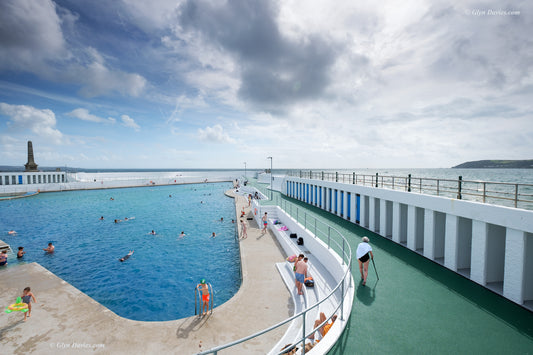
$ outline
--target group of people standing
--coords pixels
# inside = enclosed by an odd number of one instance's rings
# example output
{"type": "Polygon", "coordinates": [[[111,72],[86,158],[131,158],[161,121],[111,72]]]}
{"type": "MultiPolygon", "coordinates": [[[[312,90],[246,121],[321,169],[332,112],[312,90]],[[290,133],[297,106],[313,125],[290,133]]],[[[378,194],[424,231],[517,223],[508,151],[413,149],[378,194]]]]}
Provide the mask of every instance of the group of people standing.
{"type": "MultiPolygon", "coordinates": [[[[3,250],[0,254],[0,266],[4,266],[8,264],[7,259],[8,259],[7,250],[3,250]]],[[[24,251],[24,247],[18,247],[17,255],[17,259],[22,259],[24,255],[26,252],[24,251]]],[[[55,248],[52,243],[49,243],[47,247],[42,250],[48,253],[53,253],[55,249],[55,248]]]]}

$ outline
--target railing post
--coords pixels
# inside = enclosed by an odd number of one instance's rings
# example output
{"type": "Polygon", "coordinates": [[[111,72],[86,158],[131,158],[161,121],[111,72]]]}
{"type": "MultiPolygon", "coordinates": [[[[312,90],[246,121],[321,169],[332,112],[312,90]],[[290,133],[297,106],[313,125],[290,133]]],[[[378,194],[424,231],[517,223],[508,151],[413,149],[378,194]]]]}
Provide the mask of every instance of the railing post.
{"type": "Polygon", "coordinates": [[[354,171],[353,173],[353,177],[352,180],[354,185],[356,183],[355,179],[356,181],[356,176],[354,171]]]}
{"type": "Polygon", "coordinates": [[[518,198],[518,191],[519,185],[517,184],[515,184],[515,194],[514,203],[514,207],[517,208],[518,198]]]}
{"type": "Polygon", "coordinates": [[[335,182],[338,182],[338,172],[335,172],[335,182]]]}
{"type": "Polygon", "coordinates": [[[312,179],[312,172],[310,169],[309,174],[309,178],[312,179]]]}
{"type": "Polygon", "coordinates": [[[440,190],[440,179],[437,179],[437,190],[436,188],[437,192],[437,196],[439,196],[440,190]]]}
{"type": "Polygon", "coordinates": [[[394,176],[392,176],[392,190],[394,190],[394,176]]]}
{"type": "Polygon", "coordinates": [[[457,199],[462,199],[462,193],[461,195],[462,187],[462,176],[459,176],[458,181],[458,192],[457,199]]]}
{"type": "MultiPolygon", "coordinates": [[[[483,182],[483,203],[487,202],[486,201],[486,182],[483,182]]],[[[516,208],[516,203],[515,206],[516,208]]]]}
{"type": "Polygon", "coordinates": [[[344,265],[344,261],[345,245],[345,240],[346,239],[342,238],[343,239],[342,254],[342,265],[344,265]]]}
{"type": "Polygon", "coordinates": [[[344,320],[343,313],[344,295],[344,289],[345,277],[343,277],[341,289],[341,318],[342,322],[344,320]]]}
{"type": "Polygon", "coordinates": [[[406,191],[411,192],[411,174],[408,174],[408,190],[406,191]]]}
{"type": "Polygon", "coordinates": [[[302,172],[300,169],[299,173],[299,177],[302,178],[302,172]]]}
{"type": "Polygon", "coordinates": [[[324,178],[324,173],[322,170],[321,175],[321,179],[323,182],[324,178]]]}
{"type": "Polygon", "coordinates": [[[307,311],[307,308],[302,315],[303,316],[303,320],[302,324],[303,334],[302,339],[303,337],[302,344],[302,354],[305,354],[305,338],[306,340],[305,331],[305,319],[307,311]]]}
{"type": "Polygon", "coordinates": [[[375,186],[377,189],[378,185],[378,173],[376,173],[376,179],[375,186]]]}

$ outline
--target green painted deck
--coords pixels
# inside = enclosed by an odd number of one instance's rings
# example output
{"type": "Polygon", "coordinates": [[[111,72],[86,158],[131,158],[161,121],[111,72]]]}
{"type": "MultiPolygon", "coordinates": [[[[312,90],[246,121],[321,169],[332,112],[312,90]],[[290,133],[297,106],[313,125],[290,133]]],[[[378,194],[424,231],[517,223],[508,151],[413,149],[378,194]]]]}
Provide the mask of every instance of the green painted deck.
{"type": "MultiPolygon", "coordinates": [[[[353,273],[356,286],[354,305],[348,325],[336,345],[329,354],[513,354],[533,354],[533,313],[455,273],[394,242],[323,210],[274,192],[274,201],[287,200],[305,209],[307,213],[329,224],[343,234],[349,242],[354,253],[362,236],[368,236],[373,249],[374,259],[379,277],[378,282],[374,269],[370,263],[367,287],[360,285],[358,265],[354,257],[353,273]]],[[[304,216],[300,212],[298,221],[304,224],[304,216]]],[[[267,205],[274,202],[264,201],[267,205]]]]}

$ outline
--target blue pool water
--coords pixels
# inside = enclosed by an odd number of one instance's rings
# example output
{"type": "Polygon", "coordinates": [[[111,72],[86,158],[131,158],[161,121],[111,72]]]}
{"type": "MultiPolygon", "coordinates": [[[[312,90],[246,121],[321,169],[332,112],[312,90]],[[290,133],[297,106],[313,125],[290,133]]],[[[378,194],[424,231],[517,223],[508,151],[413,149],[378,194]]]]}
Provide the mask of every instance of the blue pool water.
{"type": "MultiPolygon", "coordinates": [[[[194,289],[200,278],[206,278],[215,289],[215,306],[224,303],[236,293],[241,283],[239,245],[236,239],[236,225],[230,221],[236,219],[233,199],[225,196],[224,192],[232,187],[230,183],[202,184],[149,187],[103,190],[45,193],[32,197],[0,202],[0,223],[1,239],[11,245],[14,251],[20,246],[24,246],[26,253],[22,262],[37,262],[119,315],[134,320],[154,321],[171,320],[194,315],[194,289]],[[49,256],[42,251],[50,241],[54,243],[57,252],[49,256]],[[132,250],[136,250],[131,258],[122,263],[117,260],[132,250]],[[113,219],[136,218],[115,224],[113,219]],[[7,231],[12,229],[18,232],[16,236],[7,235],[7,231]],[[182,230],[187,234],[185,238],[178,237],[182,230]],[[155,230],[158,235],[149,235],[150,230],[155,230]],[[211,238],[212,231],[216,233],[216,238],[211,238]]],[[[7,259],[11,268],[20,262],[12,255],[7,259]]]]}

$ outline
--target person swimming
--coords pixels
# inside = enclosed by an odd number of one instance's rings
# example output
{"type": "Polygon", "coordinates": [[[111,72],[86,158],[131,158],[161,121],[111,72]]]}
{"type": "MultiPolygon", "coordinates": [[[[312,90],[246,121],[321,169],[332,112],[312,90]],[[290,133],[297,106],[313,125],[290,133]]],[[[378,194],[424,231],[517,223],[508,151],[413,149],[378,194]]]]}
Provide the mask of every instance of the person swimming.
{"type": "Polygon", "coordinates": [[[154,235],[156,235],[156,233],[153,229],[149,234],[154,235]]]}
{"type": "Polygon", "coordinates": [[[129,253],[123,257],[118,260],[121,262],[125,262],[123,261],[127,260],[132,254],[133,256],[134,250],[130,250],[132,251],[129,251],[129,253]]]}

